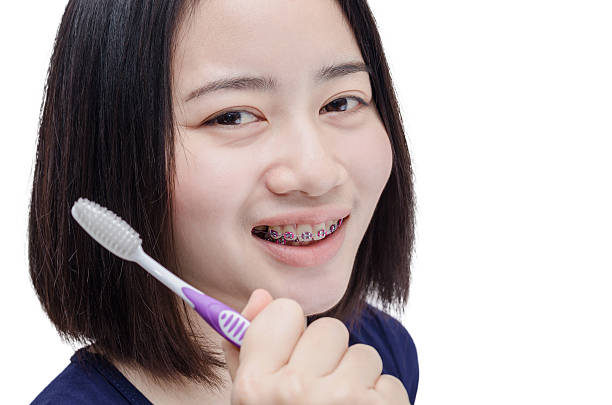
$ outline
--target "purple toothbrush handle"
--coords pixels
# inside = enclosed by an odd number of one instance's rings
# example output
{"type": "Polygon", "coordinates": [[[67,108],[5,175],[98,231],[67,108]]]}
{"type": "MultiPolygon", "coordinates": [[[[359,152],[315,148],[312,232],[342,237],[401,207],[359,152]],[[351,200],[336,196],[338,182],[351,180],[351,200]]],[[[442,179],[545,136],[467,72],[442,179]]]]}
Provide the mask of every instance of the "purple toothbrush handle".
{"type": "Polygon", "coordinates": [[[250,323],[247,319],[233,309],[209,296],[188,287],[182,287],[182,292],[193,304],[197,313],[205,320],[222,336],[239,348],[241,347],[243,337],[250,323]]]}

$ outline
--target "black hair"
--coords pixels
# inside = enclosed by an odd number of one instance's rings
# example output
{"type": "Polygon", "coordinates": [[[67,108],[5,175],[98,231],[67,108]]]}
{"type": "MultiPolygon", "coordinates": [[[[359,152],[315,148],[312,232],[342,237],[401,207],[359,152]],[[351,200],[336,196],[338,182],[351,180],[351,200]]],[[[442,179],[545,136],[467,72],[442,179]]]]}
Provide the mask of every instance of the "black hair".
{"type": "MultiPolygon", "coordinates": [[[[185,305],[168,289],[134,264],[118,259],[94,242],[70,217],[70,207],[80,197],[89,198],[119,214],[139,232],[149,254],[165,266],[180,274],[173,248],[172,195],[174,180],[174,131],[172,97],[171,68],[178,27],[198,1],[194,0],[71,0],[66,7],[57,35],[49,68],[40,121],[28,227],[30,276],[38,297],[50,319],[65,340],[93,344],[94,349],[111,359],[140,366],[155,378],[176,381],[191,379],[212,387],[222,384],[216,368],[225,366],[222,353],[196,334],[188,321],[185,305]]],[[[375,21],[366,0],[337,0],[351,26],[365,62],[372,69],[371,80],[373,98],[392,145],[393,161],[391,173],[357,253],[349,285],[341,301],[329,311],[309,317],[308,322],[322,316],[351,319],[364,308],[368,294],[374,294],[385,310],[393,306],[401,312],[408,297],[414,232],[414,199],[411,163],[395,92],[375,21]]]]}

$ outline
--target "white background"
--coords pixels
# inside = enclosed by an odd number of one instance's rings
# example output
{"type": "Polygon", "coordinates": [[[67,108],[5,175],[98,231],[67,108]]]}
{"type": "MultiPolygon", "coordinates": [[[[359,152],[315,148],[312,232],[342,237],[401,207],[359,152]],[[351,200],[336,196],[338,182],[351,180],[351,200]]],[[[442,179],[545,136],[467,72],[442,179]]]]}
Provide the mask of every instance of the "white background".
{"type": "MultiPolygon", "coordinates": [[[[416,341],[420,360],[421,377],[417,404],[612,404],[612,276],[612,179],[612,7],[608,1],[478,0],[371,0],[397,89],[415,170],[418,231],[410,302],[401,320],[416,341]]],[[[1,284],[2,358],[3,403],[29,403],[66,365],[74,348],[62,343],[40,307],[29,281],[26,256],[26,220],[40,104],[53,41],[66,1],[4,1],[0,7],[1,61],[0,65],[2,158],[1,239],[4,278],[1,284]]]]}

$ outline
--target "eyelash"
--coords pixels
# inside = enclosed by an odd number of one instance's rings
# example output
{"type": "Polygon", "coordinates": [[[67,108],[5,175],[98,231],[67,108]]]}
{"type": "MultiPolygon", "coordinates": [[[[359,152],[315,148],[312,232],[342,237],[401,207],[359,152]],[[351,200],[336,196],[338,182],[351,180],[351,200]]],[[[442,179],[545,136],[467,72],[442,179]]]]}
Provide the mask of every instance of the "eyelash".
{"type": "MultiPolygon", "coordinates": [[[[226,125],[218,124],[214,122],[226,115],[232,113],[240,113],[244,112],[254,116],[256,115],[248,111],[240,110],[230,110],[221,113],[203,122],[200,126],[219,126],[233,129],[232,127],[236,128],[242,126],[241,124],[231,125],[226,125]]],[[[336,99],[325,105],[322,109],[326,107],[339,100],[346,99],[353,99],[358,102],[358,106],[350,110],[340,111],[331,111],[334,112],[338,112],[353,113],[358,111],[362,108],[359,107],[367,107],[369,104],[365,102],[362,98],[354,96],[346,96],[344,97],[340,97],[336,99]]]]}

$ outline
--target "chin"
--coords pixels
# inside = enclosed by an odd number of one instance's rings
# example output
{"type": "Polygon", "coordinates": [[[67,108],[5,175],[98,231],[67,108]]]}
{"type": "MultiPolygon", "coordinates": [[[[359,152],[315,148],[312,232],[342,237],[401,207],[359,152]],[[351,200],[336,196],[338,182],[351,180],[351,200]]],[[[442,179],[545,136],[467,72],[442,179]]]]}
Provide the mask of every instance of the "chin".
{"type": "Polygon", "coordinates": [[[339,303],[345,295],[350,279],[354,262],[354,255],[349,258],[340,256],[337,261],[324,271],[328,276],[319,278],[311,284],[305,281],[301,284],[301,288],[293,289],[291,292],[295,300],[300,303],[306,316],[318,314],[325,312],[331,309],[339,303]]]}
{"type": "Polygon", "coordinates": [[[342,288],[337,291],[321,291],[314,294],[309,294],[306,296],[298,296],[293,298],[301,305],[305,316],[308,316],[325,312],[334,307],[342,298],[346,288],[342,288]]]}

